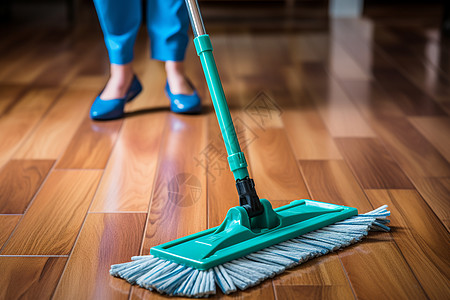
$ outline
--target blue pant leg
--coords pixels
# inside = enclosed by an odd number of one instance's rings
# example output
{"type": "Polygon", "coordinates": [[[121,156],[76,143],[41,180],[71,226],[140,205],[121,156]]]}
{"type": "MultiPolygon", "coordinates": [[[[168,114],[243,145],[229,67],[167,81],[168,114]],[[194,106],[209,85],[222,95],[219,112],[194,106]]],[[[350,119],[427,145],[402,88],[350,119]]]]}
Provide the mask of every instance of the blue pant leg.
{"type": "Polygon", "coordinates": [[[189,19],[186,6],[184,0],[148,0],[147,11],[147,25],[151,46],[151,55],[153,59],[164,61],[180,61],[184,60],[185,54],[189,39],[188,35],[189,23],[189,19]]]}
{"type": "Polygon", "coordinates": [[[99,20],[104,36],[105,43],[109,54],[110,63],[115,64],[125,64],[131,62],[133,58],[133,50],[136,37],[138,31],[142,20],[142,5],[140,0],[94,0],[94,4],[96,9],[99,20]]]}

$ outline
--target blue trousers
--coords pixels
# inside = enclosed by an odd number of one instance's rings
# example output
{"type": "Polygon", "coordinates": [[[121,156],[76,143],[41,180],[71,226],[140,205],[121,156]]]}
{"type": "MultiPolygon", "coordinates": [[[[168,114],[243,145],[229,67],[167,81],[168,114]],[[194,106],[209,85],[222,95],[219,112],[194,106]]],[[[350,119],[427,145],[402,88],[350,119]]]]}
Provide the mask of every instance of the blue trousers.
{"type": "MultiPolygon", "coordinates": [[[[147,28],[150,39],[151,47],[151,58],[164,61],[183,61],[189,38],[188,37],[189,20],[187,11],[184,0],[147,0],[147,5],[146,17],[147,21],[147,28]]],[[[133,49],[136,38],[142,19],[142,12],[143,8],[141,0],[94,0],[95,6],[103,33],[105,42],[109,55],[110,63],[117,64],[125,64],[131,62],[133,58],[133,49]]]]}

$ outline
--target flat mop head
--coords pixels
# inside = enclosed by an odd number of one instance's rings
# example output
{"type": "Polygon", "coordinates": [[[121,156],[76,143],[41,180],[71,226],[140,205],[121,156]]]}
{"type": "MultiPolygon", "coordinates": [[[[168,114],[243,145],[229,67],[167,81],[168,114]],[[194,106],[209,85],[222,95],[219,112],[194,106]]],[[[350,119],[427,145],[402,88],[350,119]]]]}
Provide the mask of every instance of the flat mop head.
{"type": "Polygon", "coordinates": [[[246,289],[315,257],[320,256],[358,242],[372,230],[380,230],[389,231],[387,218],[390,214],[385,205],[367,214],[358,215],[355,208],[348,207],[308,200],[297,200],[288,205],[272,210],[270,203],[264,199],[260,201],[264,207],[264,214],[250,219],[243,207],[234,207],[230,209],[225,220],[220,226],[151,248],[151,255],[133,257],[131,262],[111,266],[110,274],[147,289],[174,296],[203,297],[216,293],[216,285],[226,294],[246,289]]]}
{"type": "Polygon", "coordinates": [[[206,270],[229,261],[239,258],[273,245],[304,234],[356,215],[358,209],[349,207],[309,200],[296,200],[287,205],[274,210],[268,200],[260,199],[264,209],[264,213],[251,219],[243,207],[234,207],[229,210],[225,219],[220,226],[200,232],[151,248],[150,253],[154,256],[169,260],[182,265],[193,267],[200,270],[206,270]]]}

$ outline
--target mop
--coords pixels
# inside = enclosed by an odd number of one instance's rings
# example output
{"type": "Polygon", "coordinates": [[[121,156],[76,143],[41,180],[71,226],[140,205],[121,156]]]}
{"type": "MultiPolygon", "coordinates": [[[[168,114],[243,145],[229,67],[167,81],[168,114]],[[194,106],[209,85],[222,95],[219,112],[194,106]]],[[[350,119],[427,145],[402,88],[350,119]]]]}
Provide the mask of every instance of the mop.
{"type": "Polygon", "coordinates": [[[349,207],[305,199],[293,201],[287,205],[273,209],[268,199],[259,199],[255,189],[255,185],[248,172],[246,160],[239,144],[212,52],[211,41],[205,30],[198,5],[197,0],[186,0],[193,31],[195,47],[200,58],[227,152],[229,166],[234,176],[240,205],[230,209],[221,225],[150,248],[150,255],[132,257],[131,262],[111,266],[110,274],[147,289],[173,296],[204,297],[216,293],[217,285],[225,295],[254,286],[308,260],[328,253],[358,242],[372,230],[389,231],[387,216],[391,214],[384,206],[364,214],[359,214],[356,208],[349,207]]]}

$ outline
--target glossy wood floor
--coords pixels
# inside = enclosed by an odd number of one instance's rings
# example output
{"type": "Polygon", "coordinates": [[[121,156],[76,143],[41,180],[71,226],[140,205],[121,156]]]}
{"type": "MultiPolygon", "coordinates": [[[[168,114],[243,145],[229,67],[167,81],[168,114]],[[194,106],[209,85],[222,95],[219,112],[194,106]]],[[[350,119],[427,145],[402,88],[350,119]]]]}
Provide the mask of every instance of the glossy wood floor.
{"type": "MultiPolygon", "coordinates": [[[[270,199],[275,207],[287,204],[292,199],[307,198],[357,207],[362,213],[387,203],[392,213],[392,233],[372,234],[362,243],[306,263],[254,288],[227,297],[218,292],[217,298],[278,299],[450,299],[450,163],[450,42],[440,38],[435,20],[386,22],[363,19],[332,20],[315,30],[257,31],[220,28],[211,32],[217,61],[234,120],[260,196],[270,199]]],[[[89,106],[107,79],[107,57],[94,15],[90,20],[73,28],[42,29],[27,25],[1,31],[0,60],[0,299],[147,299],[162,297],[108,275],[110,264],[128,261],[131,256],[148,253],[152,246],[220,224],[229,208],[238,204],[233,179],[227,168],[225,153],[198,59],[190,45],[187,56],[188,74],[203,96],[204,113],[194,117],[171,114],[163,89],[165,77],[161,63],[148,60],[148,44],[144,30],[140,33],[136,47],[136,71],[144,85],[144,92],[128,106],[125,119],[108,122],[92,122],[88,116],[89,106]]]]}

